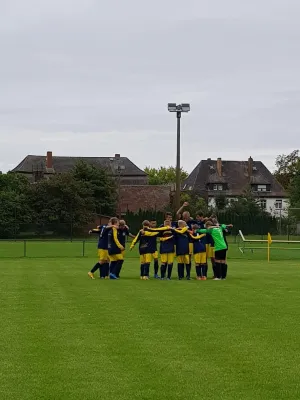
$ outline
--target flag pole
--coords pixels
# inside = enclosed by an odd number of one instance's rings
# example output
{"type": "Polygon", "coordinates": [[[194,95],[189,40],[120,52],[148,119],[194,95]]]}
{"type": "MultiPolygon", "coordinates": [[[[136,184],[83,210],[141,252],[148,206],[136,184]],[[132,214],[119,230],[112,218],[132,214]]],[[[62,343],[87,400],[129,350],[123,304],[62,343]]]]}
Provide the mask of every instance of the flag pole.
{"type": "Polygon", "coordinates": [[[267,239],[268,244],[267,248],[267,252],[268,264],[270,261],[270,246],[272,243],[272,238],[270,233],[268,233],[268,241],[267,239]]]}

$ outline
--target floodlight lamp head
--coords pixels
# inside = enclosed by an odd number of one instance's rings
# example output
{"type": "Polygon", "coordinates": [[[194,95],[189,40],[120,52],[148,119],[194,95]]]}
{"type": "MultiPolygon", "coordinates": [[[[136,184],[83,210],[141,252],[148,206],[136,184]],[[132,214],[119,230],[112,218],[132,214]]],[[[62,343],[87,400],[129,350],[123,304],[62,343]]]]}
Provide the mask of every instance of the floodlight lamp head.
{"type": "Polygon", "coordinates": [[[176,103],[168,103],[168,111],[171,112],[175,112],[177,111],[177,107],[176,103]]]}
{"type": "Polygon", "coordinates": [[[181,104],[181,111],[184,112],[189,112],[190,110],[190,104],[186,103],[182,103],[184,104],[181,104]]]}

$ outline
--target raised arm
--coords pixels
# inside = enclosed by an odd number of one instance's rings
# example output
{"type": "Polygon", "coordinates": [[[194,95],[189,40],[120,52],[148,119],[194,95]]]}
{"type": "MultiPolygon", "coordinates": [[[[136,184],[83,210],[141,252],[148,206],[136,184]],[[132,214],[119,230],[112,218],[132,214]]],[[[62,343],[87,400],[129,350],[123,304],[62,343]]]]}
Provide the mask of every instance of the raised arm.
{"type": "Polygon", "coordinates": [[[177,210],[176,215],[177,218],[180,219],[182,213],[185,207],[186,207],[190,204],[188,202],[184,202],[182,206],[177,210]]]}

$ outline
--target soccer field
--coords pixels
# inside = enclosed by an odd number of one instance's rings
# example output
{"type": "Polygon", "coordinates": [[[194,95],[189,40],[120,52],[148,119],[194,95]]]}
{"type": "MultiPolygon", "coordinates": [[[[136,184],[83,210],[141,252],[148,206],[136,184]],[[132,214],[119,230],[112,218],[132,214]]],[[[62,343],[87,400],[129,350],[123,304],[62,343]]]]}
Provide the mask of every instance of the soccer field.
{"type": "Polygon", "coordinates": [[[247,399],[300,399],[299,371],[300,315],[299,260],[266,262],[261,260],[243,258],[236,250],[231,250],[232,257],[229,261],[229,276],[227,281],[176,281],[176,267],[173,281],[140,281],[138,259],[133,257],[125,261],[121,279],[117,281],[89,280],[86,273],[94,264],[94,258],[47,258],[45,255],[49,249],[40,244],[41,258],[0,258],[1,299],[0,400],[101,399],[107,400],[128,399],[208,399],[236,400],[247,399]]]}

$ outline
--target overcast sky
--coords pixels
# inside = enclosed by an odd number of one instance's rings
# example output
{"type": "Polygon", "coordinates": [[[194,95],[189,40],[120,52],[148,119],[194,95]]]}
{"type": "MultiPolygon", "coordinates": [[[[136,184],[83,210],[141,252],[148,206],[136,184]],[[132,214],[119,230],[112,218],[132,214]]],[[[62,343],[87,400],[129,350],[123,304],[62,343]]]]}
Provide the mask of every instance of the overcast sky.
{"type": "Polygon", "coordinates": [[[182,117],[182,166],[190,172],[199,161],[208,157],[241,160],[250,157],[264,161],[268,167],[273,167],[276,155],[299,148],[300,124],[300,0],[154,0],[150,1],[134,0],[0,0],[0,170],[7,171],[17,164],[28,154],[46,154],[47,150],[52,150],[54,155],[93,156],[113,156],[116,152],[133,160],[139,167],[175,164],[176,134],[176,117],[167,112],[167,102],[191,102],[191,113],[182,117]]]}

